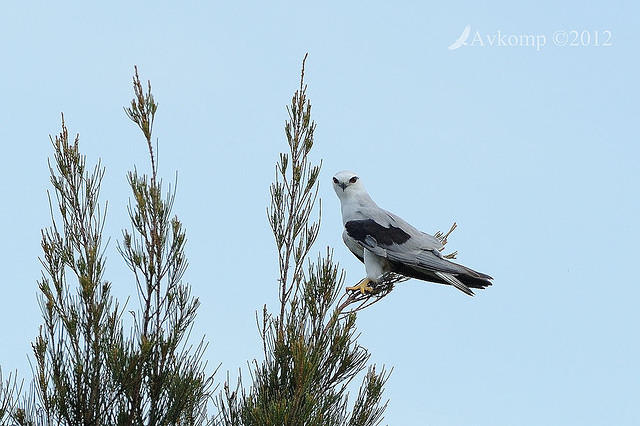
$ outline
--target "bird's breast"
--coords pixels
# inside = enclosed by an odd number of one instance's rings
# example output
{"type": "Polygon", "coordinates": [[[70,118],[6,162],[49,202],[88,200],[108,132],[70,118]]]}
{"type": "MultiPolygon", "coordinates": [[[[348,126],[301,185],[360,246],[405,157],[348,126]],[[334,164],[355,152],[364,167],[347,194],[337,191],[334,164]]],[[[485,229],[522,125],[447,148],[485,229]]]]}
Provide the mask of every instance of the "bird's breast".
{"type": "Polygon", "coordinates": [[[346,203],[342,205],[342,215],[343,225],[350,221],[355,220],[361,220],[367,218],[363,211],[362,206],[357,203],[352,203],[346,204],[346,203]]]}

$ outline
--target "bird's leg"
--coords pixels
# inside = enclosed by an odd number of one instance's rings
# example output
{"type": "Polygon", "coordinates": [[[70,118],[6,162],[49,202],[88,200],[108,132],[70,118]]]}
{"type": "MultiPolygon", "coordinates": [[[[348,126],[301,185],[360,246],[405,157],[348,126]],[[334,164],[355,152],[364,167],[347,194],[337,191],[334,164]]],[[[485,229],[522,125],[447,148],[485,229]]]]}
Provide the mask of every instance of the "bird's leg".
{"type": "Polygon", "coordinates": [[[360,291],[362,295],[366,292],[370,293],[374,291],[372,287],[368,285],[372,282],[369,278],[364,278],[355,286],[346,288],[347,291],[351,290],[360,291]]]}

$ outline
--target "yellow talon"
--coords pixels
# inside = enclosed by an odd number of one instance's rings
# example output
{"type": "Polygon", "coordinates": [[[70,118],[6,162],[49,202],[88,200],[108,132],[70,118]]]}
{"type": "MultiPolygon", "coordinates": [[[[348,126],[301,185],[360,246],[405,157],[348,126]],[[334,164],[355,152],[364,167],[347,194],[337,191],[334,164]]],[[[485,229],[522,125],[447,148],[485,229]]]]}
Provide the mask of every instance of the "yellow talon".
{"type": "Polygon", "coordinates": [[[373,288],[367,284],[371,283],[371,280],[367,278],[363,278],[356,286],[346,288],[347,291],[352,290],[360,291],[362,295],[366,293],[364,292],[369,292],[369,293],[373,292],[373,288]]]}

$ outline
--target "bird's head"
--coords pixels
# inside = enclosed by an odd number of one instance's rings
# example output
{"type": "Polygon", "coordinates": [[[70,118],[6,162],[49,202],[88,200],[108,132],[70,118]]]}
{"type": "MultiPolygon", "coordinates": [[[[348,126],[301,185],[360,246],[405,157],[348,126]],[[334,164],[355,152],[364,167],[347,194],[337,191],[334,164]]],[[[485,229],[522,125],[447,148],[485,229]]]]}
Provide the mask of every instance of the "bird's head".
{"type": "Polygon", "coordinates": [[[342,171],[335,174],[333,178],[333,186],[336,193],[341,200],[348,197],[364,193],[367,193],[360,179],[356,173],[349,171],[342,171]]]}

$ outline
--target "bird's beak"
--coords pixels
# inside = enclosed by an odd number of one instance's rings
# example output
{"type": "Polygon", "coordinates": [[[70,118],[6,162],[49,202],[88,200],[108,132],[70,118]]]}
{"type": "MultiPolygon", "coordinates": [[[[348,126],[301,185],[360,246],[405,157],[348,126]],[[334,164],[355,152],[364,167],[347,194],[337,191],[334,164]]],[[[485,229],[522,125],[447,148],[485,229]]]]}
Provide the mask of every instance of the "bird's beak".
{"type": "Polygon", "coordinates": [[[343,193],[347,185],[346,183],[339,183],[338,185],[343,189],[343,193]]]}

